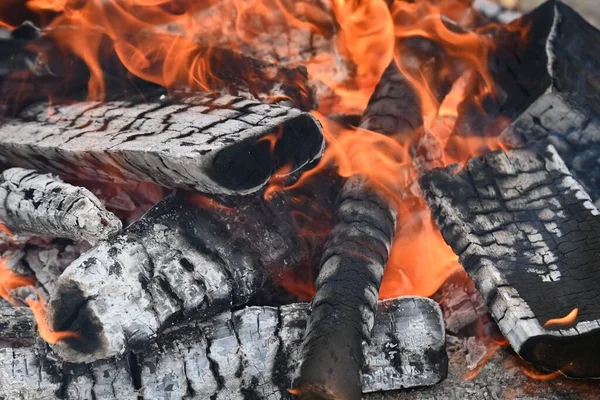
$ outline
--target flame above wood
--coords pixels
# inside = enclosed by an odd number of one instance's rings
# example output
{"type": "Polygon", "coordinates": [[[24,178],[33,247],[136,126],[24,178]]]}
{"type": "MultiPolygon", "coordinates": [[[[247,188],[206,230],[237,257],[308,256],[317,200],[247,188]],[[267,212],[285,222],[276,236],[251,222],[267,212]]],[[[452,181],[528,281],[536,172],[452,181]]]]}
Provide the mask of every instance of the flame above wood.
{"type": "MultiPolygon", "coordinates": [[[[306,66],[311,82],[317,82],[327,88],[313,114],[324,126],[328,147],[319,165],[288,188],[276,176],[267,192],[270,197],[278,191],[297,189],[334,164],[340,176],[365,175],[379,191],[398,206],[398,232],[382,286],[381,297],[413,294],[430,295],[458,268],[457,258],[443,241],[416,186],[416,178],[426,169],[464,161],[488,151],[503,148],[496,137],[483,137],[483,132],[456,132],[456,123],[464,104],[475,104],[481,113],[484,100],[498,94],[488,66],[488,54],[492,48],[495,25],[476,27],[474,14],[467,3],[454,0],[420,0],[415,2],[374,0],[306,0],[212,0],[200,2],[163,0],[31,0],[26,4],[32,12],[57,15],[45,28],[49,35],[85,62],[91,72],[88,96],[101,99],[106,89],[105,72],[101,67],[106,41],[130,73],[145,80],[170,88],[182,86],[202,90],[216,90],[221,83],[214,71],[218,66],[211,57],[216,46],[235,50],[274,62],[306,66]],[[396,66],[416,96],[420,125],[383,136],[363,127],[359,129],[342,126],[326,118],[333,113],[362,113],[383,73],[391,62],[396,66]],[[432,140],[439,152],[433,161],[423,165],[419,148],[426,140],[432,140]],[[316,53],[307,52],[301,39],[307,35],[321,45],[316,53]]],[[[252,83],[258,77],[251,73],[243,78],[252,83]]],[[[291,169],[289,165],[282,168],[282,176],[291,169]]],[[[272,146],[278,135],[268,138],[272,146]]]]}

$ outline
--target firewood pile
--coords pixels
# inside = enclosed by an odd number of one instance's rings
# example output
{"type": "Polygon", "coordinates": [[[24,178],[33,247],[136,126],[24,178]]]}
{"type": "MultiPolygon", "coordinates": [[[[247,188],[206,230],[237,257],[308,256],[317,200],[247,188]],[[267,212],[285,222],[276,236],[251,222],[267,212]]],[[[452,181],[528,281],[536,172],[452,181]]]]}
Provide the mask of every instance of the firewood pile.
{"type": "MultiPolygon", "coordinates": [[[[0,399],[359,399],[368,393],[397,391],[400,399],[431,386],[452,390],[460,363],[467,379],[474,378],[502,346],[530,377],[600,378],[596,354],[600,324],[598,254],[600,247],[600,146],[600,61],[594,46],[600,43],[600,32],[560,0],[549,1],[524,16],[493,1],[375,0],[359,4],[316,0],[293,3],[266,0],[205,2],[85,1],[75,4],[33,0],[6,20],[0,6],[0,237],[0,399]]],[[[457,394],[470,392],[457,382],[457,394]]]]}

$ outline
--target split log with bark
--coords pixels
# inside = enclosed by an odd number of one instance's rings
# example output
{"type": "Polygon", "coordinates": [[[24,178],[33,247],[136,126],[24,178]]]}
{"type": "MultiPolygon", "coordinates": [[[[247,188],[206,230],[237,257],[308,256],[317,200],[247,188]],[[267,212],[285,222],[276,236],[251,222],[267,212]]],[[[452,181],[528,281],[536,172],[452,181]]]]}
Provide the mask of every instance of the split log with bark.
{"type": "Polygon", "coordinates": [[[459,256],[460,261],[476,284],[504,335],[521,357],[535,365],[575,377],[600,376],[600,370],[595,358],[600,332],[600,316],[599,261],[596,255],[600,240],[600,213],[582,187],[572,176],[552,146],[542,153],[526,149],[492,153],[469,161],[463,170],[457,165],[427,173],[420,181],[427,201],[446,241],[459,256]]]}
{"type": "Polygon", "coordinates": [[[140,351],[164,329],[186,318],[208,318],[232,307],[245,304],[263,284],[267,278],[294,265],[310,263],[314,255],[298,236],[291,216],[293,209],[289,198],[281,196],[267,203],[260,196],[247,196],[227,199],[228,203],[222,204],[194,193],[180,193],[164,200],[117,236],[91,249],[70,265],[55,282],[55,289],[50,299],[48,314],[53,330],[77,330],[85,340],[67,339],[55,348],[67,361],[86,362],[121,354],[127,350],[140,351]]]}
{"type": "Polygon", "coordinates": [[[136,103],[125,101],[107,102],[83,102],[70,105],[51,105],[43,103],[28,107],[16,118],[5,121],[0,127],[0,160],[8,165],[32,168],[42,172],[52,172],[66,178],[85,180],[101,180],[120,183],[136,181],[154,182],[165,187],[195,190],[207,193],[236,194],[253,192],[264,186],[275,172],[286,166],[295,171],[319,157],[323,148],[323,138],[319,123],[310,114],[288,107],[263,104],[256,101],[237,97],[204,95],[188,98],[179,103],[161,102],[136,103]]]}
{"type": "Polygon", "coordinates": [[[21,168],[11,168],[3,171],[0,180],[0,220],[13,232],[83,240],[93,244],[114,235],[122,229],[122,222],[113,214],[106,210],[98,198],[87,189],[68,184],[49,174],[40,174],[35,171],[21,168]]]}
{"type": "MultiPolygon", "coordinates": [[[[70,400],[91,398],[114,399],[224,399],[286,399],[291,397],[288,392],[300,359],[300,345],[309,312],[308,303],[298,303],[279,307],[252,307],[219,315],[207,323],[192,322],[167,330],[158,342],[149,346],[140,354],[94,362],[86,365],[61,362],[41,343],[0,348],[0,397],[28,400],[53,398],[57,395],[70,400]]],[[[447,361],[442,317],[438,305],[429,299],[414,297],[404,297],[379,303],[371,344],[364,344],[367,361],[362,378],[362,392],[397,389],[435,383],[445,376],[447,361]]]]}

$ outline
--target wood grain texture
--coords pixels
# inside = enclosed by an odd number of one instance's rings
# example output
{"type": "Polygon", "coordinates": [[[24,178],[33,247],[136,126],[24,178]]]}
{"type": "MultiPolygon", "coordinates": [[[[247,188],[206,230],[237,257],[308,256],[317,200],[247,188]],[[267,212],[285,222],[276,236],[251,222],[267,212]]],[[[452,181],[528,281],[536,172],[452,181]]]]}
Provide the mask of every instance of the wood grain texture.
{"type": "MultiPolygon", "coordinates": [[[[52,399],[59,393],[63,399],[150,399],[154,400],[211,399],[235,400],[242,399],[290,399],[289,388],[298,362],[303,330],[310,310],[305,302],[278,307],[251,307],[233,312],[227,312],[206,323],[190,323],[167,330],[160,340],[136,356],[98,361],[88,365],[62,363],[41,343],[26,347],[0,348],[0,397],[25,400],[52,399]]],[[[447,360],[443,324],[440,310],[436,303],[428,299],[415,297],[405,297],[379,303],[372,343],[365,347],[366,365],[363,375],[362,390],[366,392],[397,389],[435,383],[444,377],[447,360]]]]}
{"type": "Polygon", "coordinates": [[[135,103],[126,101],[106,102],[82,102],[70,105],[50,105],[41,103],[28,107],[20,114],[20,118],[9,119],[0,126],[0,160],[8,165],[33,168],[41,172],[52,172],[64,177],[75,177],[80,180],[101,180],[120,183],[135,181],[150,181],[166,187],[196,190],[206,193],[231,194],[249,193],[260,189],[278,169],[288,164],[293,172],[319,157],[323,147],[323,139],[319,123],[309,114],[289,107],[262,104],[256,101],[230,96],[207,96],[187,98],[180,103],[158,102],[135,103]],[[278,136],[277,143],[271,148],[269,137],[275,141],[278,136]]]}
{"type": "Polygon", "coordinates": [[[542,153],[527,149],[513,150],[506,153],[496,152],[469,161],[464,169],[455,166],[435,170],[423,177],[420,182],[427,201],[446,241],[459,256],[461,263],[475,282],[504,335],[523,358],[539,366],[555,370],[560,369],[567,375],[579,377],[599,376],[600,372],[593,355],[600,329],[600,308],[597,301],[600,297],[597,249],[600,244],[600,213],[580,184],[574,179],[552,146],[542,153]],[[551,319],[564,317],[577,307],[579,313],[574,323],[545,328],[544,324],[551,319]]]}
{"type": "Polygon", "coordinates": [[[115,215],[108,211],[96,196],[87,189],[68,184],[56,177],[49,174],[41,174],[35,171],[21,168],[11,168],[3,171],[0,180],[0,220],[13,232],[83,240],[93,244],[116,234],[122,229],[122,223],[115,215]]]}

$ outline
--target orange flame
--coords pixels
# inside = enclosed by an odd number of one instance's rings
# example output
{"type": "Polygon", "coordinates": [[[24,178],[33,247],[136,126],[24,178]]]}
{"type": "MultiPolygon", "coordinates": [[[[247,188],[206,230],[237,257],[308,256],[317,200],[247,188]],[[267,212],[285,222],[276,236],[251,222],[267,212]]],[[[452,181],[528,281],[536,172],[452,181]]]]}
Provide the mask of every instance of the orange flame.
{"type": "MultiPolygon", "coordinates": [[[[30,10],[59,12],[48,27],[53,37],[85,61],[91,71],[89,97],[101,97],[107,87],[100,62],[106,41],[131,74],[166,87],[184,86],[205,90],[220,89],[211,57],[217,46],[237,50],[268,61],[305,65],[311,81],[324,87],[315,116],[322,122],[328,146],[319,165],[288,186],[285,176],[292,166],[285,166],[270,182],[264,198],[269,199],[278,191],[298,188],[334,164],[340,176],[364,175],[398,209],[398,230],[381,290],[383,297],[411,294],[431,295],[447,277],[458,268],[457,258],[442,239],[420,194],[417,182],[418,176],[431,167],[460,163],[489,151],[503,148],[499,138],[483,137],[483,132],[468,132],[460,137],[455,133],[461,105],[468,101],[480,105],[483,99],[497,93],[487,62],[494,27],[468,30],[475,18],[468,4],[454,0],[419,0],[412,2],[397,0],[327,0],[320,2],[289,0],[209,0],[198,2],[161,0],[28,0],[30,10]],[[423,126],[387,137],[365,129],[349,129],[325,118],[332,113],[362,113],[383,72],[391,62],[395,63],[418,97],[423,126]],[[434,164],[416,167],[415,150],[424,139],[432,138],[439,148],[434,164]],[[425,56],[414,51],[414,40],[430,43],[425,56]],[[445,14],[467,28],[448,22],[445,14]],[[319,51],[313,52],[312,43],[319,43],[319,51]],[[302,41],[308,36],[310,43],[307,48],[302,41]]],[[[207,198],[195,197],[197,204],[205,207],[232,210],[207,198]]],[[[273,150],[279,135],[274,134],[265,138],[273,150]]],[[[255,73],[242,78],[252,82],[259,79],[255,73]]]]}
{"type": "Polygon", "coordinates": [[[544,327],[548,328],[549,327],[568,326],[573,325],[576,321],[579,312],[578,308],[574,308],[570,313],[563,317],[548,320],[544,325],[544,327]]]}
{"type": "Polygon", "coordinates": [[[19,306],[18,302],[13,297],[11,292],[20,287],[32,287],[36,294],[38,299],[27,298],[25,301],[32,311],[35,318],[39,333],[42,339],[51,344],[55,344],[66,338],[72,338],[79,337],[78,333],[67,331],[53,331],[47,322],[43,297],[35,287],[35,279],[32,277],[14,274],[10,269],[5,259],[0,258],[0,296],[14,306],[19,306]]]}
{"type": "Polygon", "coordinates": [[[56,344],[62,340],[69,338],[81,338],[78,333],[70,331],[55,331],[51,329],[47,321],[45,307],[43,297],[38,293],[39,300],[30,299],[26,299],[26,302],[32,311],[34,315],[40,336],[43,340],[50,344],[56,344]]]}
{"type": "Polygon", "coordinates": [[[18,305],[17,301],[12,296],[11,292],[18,287],[29,286],[33,286],[35,283],[35,279],[29,276],[18,275],[11,271],[6,260],[1,258],[0,259],[0,296],[14,306],[18,305]]]}
{"type": "Polygon", "coordinates": [[[238,213],[237,209],[224,205],[213,199],[198,193],[186,193],[186,200],[192,204],[208,210],[217,210],[224,211],[232,213],[238,213]]]}
{"type": "Polygon", "coordinates": [[[524,366],[521,366],[521,371],[527,376],[532,379],[540,381],[547,381],[554,380],[562,376],[562,372],[558,371],[547,373],[543,373],[537,372],[531,367],[528,368],[524,366]]]}

